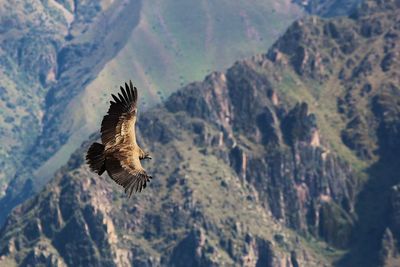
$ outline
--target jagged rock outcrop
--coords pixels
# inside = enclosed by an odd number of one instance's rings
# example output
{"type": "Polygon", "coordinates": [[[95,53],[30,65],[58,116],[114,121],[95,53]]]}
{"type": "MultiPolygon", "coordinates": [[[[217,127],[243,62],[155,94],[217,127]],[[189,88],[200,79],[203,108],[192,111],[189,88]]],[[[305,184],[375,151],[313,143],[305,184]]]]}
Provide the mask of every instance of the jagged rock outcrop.
{"type": "Polygon", "coordinates": [[[245,62],[234,66],[224,74],[215,73],[206,78],[203,84],[192,84],[186,90],[173,94],[165,105],[171,112],[178,114],[183,111],[194,117],[202,118],[215,127],[220,132],[213,135],[220,139],[219,144],[225,144],[214,149],[210,140],[212,135],[205,125],[195,127],[194,134],[199,136],[195,140],[204,140],[198,144],[207,148],[209,154],[214,154],[223,158],[236,172],[243,182],[253,186],[257,193],[257,197],[274,217],[300,232],[311,233],[316,236],[320,236],[338,247],[346,247],[353,222],[351,215],[354,209],[355,181],[350,166],[323,146],[314,113],[309,115],[307,103],[298,104],[288,111],[271,98],[273,89],[271,82],[265,77],[260,75],[245,62]],[[218,101],[218,95],[224,95],[223,101],[218,101]],[[229,137],[235,141],[225,140],[229,137]]]}
{"type": "MultiPolygon", "coordinates": [[[[13,262],[23,266],[34,264],[66,266],[129,266],[133,265],[154,266],[187,266],[188,262],[193,266],[218,266],[222,264],[242,266],[298,266],[302,263],[312,266],[319,266],[325,259],[316,258],[315,252],[306,246],[298,246],[298,242],[307,242],[294,236],[279,223],[273,221],[271,217],[259,203],[249,197],[254,192],[242,186],[241,182],[223,161],[216,159],[220,164],[214,164],[193,144],[190,152],[187,145],[193,141],[187,137],[163,144],[158,137],[151,140],[144,139],[152,150],[159,150],[159,157],[149,169],[156,177],[144,194],[135,196],[130,203],[113,182],[107,177],[95,177],[84,164],[84,153],[89,143],[84,144],[71,158],[67,166],[60,170],[53,181],[38,195],[17,208],[8,219],[1,232],[0,263],[13,262]],[[234,214],[221,212],[223,208],[228,209],[236,207],[234,214]],[[178,157],[167,157],[172,153],[178,157]],[[224,198],[228,191],[230,198],[224,198]]],[[[152,119],[162,110],[158,110],[148,119],[152,119]]]]}

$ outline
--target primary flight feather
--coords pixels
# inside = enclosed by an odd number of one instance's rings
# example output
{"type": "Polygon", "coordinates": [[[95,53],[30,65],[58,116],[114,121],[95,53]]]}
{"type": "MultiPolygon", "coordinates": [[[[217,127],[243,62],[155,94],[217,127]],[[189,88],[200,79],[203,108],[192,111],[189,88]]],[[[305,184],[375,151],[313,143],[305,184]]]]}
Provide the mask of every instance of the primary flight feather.
{"type": "Polygon", "coordinates": [[[116,96],[112,94],[113,101],[110,101],[110,106],[108,112],[104,117],[101,124],[101,140],[102,144],[97,143],[93,143],[88,150],[86,158],[91,170],[100,175],[106,171],[114,181],[125,188],[125,192],[130,197],[133,192],[141,192],[152,177],[148,175],[142,166],[140,160],[147,159],[151,159],[148,153],[143,151],[137,144],[136,139],[135,127],[137,115],[137,88],[133,86],[131,80],[129,84],[125,83],[125,88],[121,86],[121,92],[116,96]]]}

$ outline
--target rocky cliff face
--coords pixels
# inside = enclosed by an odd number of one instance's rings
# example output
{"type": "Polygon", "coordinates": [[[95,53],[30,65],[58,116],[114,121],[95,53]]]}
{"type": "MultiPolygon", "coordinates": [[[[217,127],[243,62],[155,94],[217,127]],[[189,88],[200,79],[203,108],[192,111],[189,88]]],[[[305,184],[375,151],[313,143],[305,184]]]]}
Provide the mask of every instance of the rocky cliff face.
{"type": "Polygon", "coordinates": [[[338,19],[322,22],[316,18],[307,22],[301,21],[293,25],[282,39],[275,44],[268,57],[285,69],[288,65],[299,75],[311,82],[311,94],[318,102],[317,121],[330,120],[333,125],[330,131],[324,130],[325,125],[321,125],[321,132],[336,145],[335,136],[340,136],[341,142],[355,153],[358,159],[354,161],[342,148],[336,146],[340,154],[352,162],[353,167],[366,167],[362,176],[366,175],[368,179],[358,196],[355,208],[357,221],[351,235],[350,252],[343,260],[338,262],[338,266],[376,266],[381,264],[396,265],[396,245],[393,246],[394,252],[389,253],[392,236],[393,226],[393,217],[396,212],[393,203],[394,188],[398,182],[398,162],[397,155],[399,151],[399,110],[398,106],[399,92],[399,69],[398,62],[399,48],[396,43],[399,33],[399,19],[398,12],[400,5],[399,1],[366,1],[346,19],[338,19]],[[336,100],[336,105],[331,105],[332,98],[336,100]],[[300,40],[298,42],[290,41],[294,39],[300,40]],[[381,255],[393,255],[386,257],[381,255]],[[325,114],[324,109],[329,111],[325,114]]]}
{"type": "Polygon", "coordinates": [[[352,171],[348,164],[324,147],[319,131],[315,115],[310,113],[307,104],[303,103],[287,108],[281,104],[272,84],[266,77],[256,72],[250,62],[244,62],[235,65],[224,74],[214,74],[206,78],[203,84],[193,86],[187,90],[173,95],[166,103],[167,109],[176,114],[183,112],[204,120],[215,127],[218,131],[213,137],[205,123],[199,123],[193,131],[201,136],[195,138],[197,145],[205,147],[207,155],[213,154],[224,159],[242,181],[254,188],[257,193],[257,198],[273,217],[301,233],[310,233],[316,236],[320,236],[339,247],[345,247],[351,230],[352,220],[350,215],[354,208],[354,194],[355,182],[352,171]],[[340,232],[335,231],[340,227],[340,232]]]}
{"type": "MultiPolygon", "coordinates": [[[[82,145],[42,192],[13,211],[0,234],[1,263],[25,265],[78,265],[211,266],[227,265],[244,266],[395,266],[398,261],[398,188],[399,112],[397,42],[400,3],[389,1],[368,1],[348,18],[324,20],[313,17],[295,22],[267,53],[236,64],[223,73],[212,73],[204,81],[190,84],[170,97],[166,103],[139,115],[139,142],[154,154],[154,162],[145,163],[147,170],[155,177],[143,193],[127,200],[118,187],[105,175],[100,178],[90,172],[84,162],[84,155],[89,142],[82,145]]],[[[99,139],[95,134],[90,141],[99,139]]]]}
{"type": "MultiPolygon", "coordinates": [[[[213,266],[226,265],[249,266],[328,266],[328,260],[318,255],[307,239],[295,235],[285,227],[284,218],[282,223],[265,203],[267,198],[259,195],[261,187],[242,176],[254,167],[247,167],[248,152],[244,155],[238,137],[221,136],[221,131],[214,123],[189,115],[187,111],[170,111],[168,107],[160,107],[140,116],[141,143],[158,156],[155,162],[146,166],[155,177],[148,190],[128,201],[119,188],[107,177],[98,177],[90,173],[84,162],[84,155],[89,143],[85,143],[71,158],[67,166],[62,169],[40,194],[16,209],[6,223],[1,233],[1,259],[4,264],[16,263],[23,266],[43,264],[52,265],[101,265],[188,266],[213,266]],[[240,167],[234,167],[237,160],[241,160],[240,167]]],[[[266,183],[262,174],[269,170],[262,170],[251,175],[261,183],[266,183]]],[[[287,188],[291,188],[295,183],[288,182],[287,188]]],[[[274,179],[281,180],[280,176],[271,175],[274,179]]],[[[197,87],[203,94],[208,91],[197,87]]]]}

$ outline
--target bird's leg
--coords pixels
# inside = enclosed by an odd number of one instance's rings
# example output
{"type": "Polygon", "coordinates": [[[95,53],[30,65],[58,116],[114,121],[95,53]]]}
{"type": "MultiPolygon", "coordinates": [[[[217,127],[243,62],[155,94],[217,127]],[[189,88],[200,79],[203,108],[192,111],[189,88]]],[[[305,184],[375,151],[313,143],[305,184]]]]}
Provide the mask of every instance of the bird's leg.
{"type": "Polygon", "coordinates": [[[148,152],[145,152],[145,156],[144,159],[152,159],[152,158],[148,152]]]}
{"type": "Polygon", "coordinates": [[[145,152],[141,149],[140,148],[139,154],[139,158],[140,160],[147,159],[152,159],[152,158],[148,152],[145,152]]]}
{"type": "Polygon", "coordinates": [[[152,159],[152,158],[149,153],[145,152],[146,153],[142,156],[138,158],[141,160],[148,159],[152,159]]]}

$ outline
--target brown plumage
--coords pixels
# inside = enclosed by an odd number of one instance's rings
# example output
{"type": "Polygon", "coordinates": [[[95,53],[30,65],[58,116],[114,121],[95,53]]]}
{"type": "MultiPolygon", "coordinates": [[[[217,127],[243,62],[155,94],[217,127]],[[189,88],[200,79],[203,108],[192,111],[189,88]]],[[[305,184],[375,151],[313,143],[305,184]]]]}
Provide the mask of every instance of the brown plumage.
{"type": "Polygon", "coordinates": [[[130,197],[133,192],[139,192],[146,187],[146,183],[149,182],[152,177],[148,175],[142,166],[140,160],[147,159],[151,159],[148,153],[144,152],[138,145],[136,141],[135,126],[137,115],[137,88],[133,86],[131,81],[130,84],[125,83],[125,88],[120,87],[122,95],[118,92],[118,97],[112,94],[114,101],[110,101],[110,107],[107,115],[104,116],[101,126],[101,138],[102,144],[97,143],[93,143],[89,149],[86,158],[91,170],[101,175],[105,170],[114,181],[125,188],[125,192],[130,197]]]}

